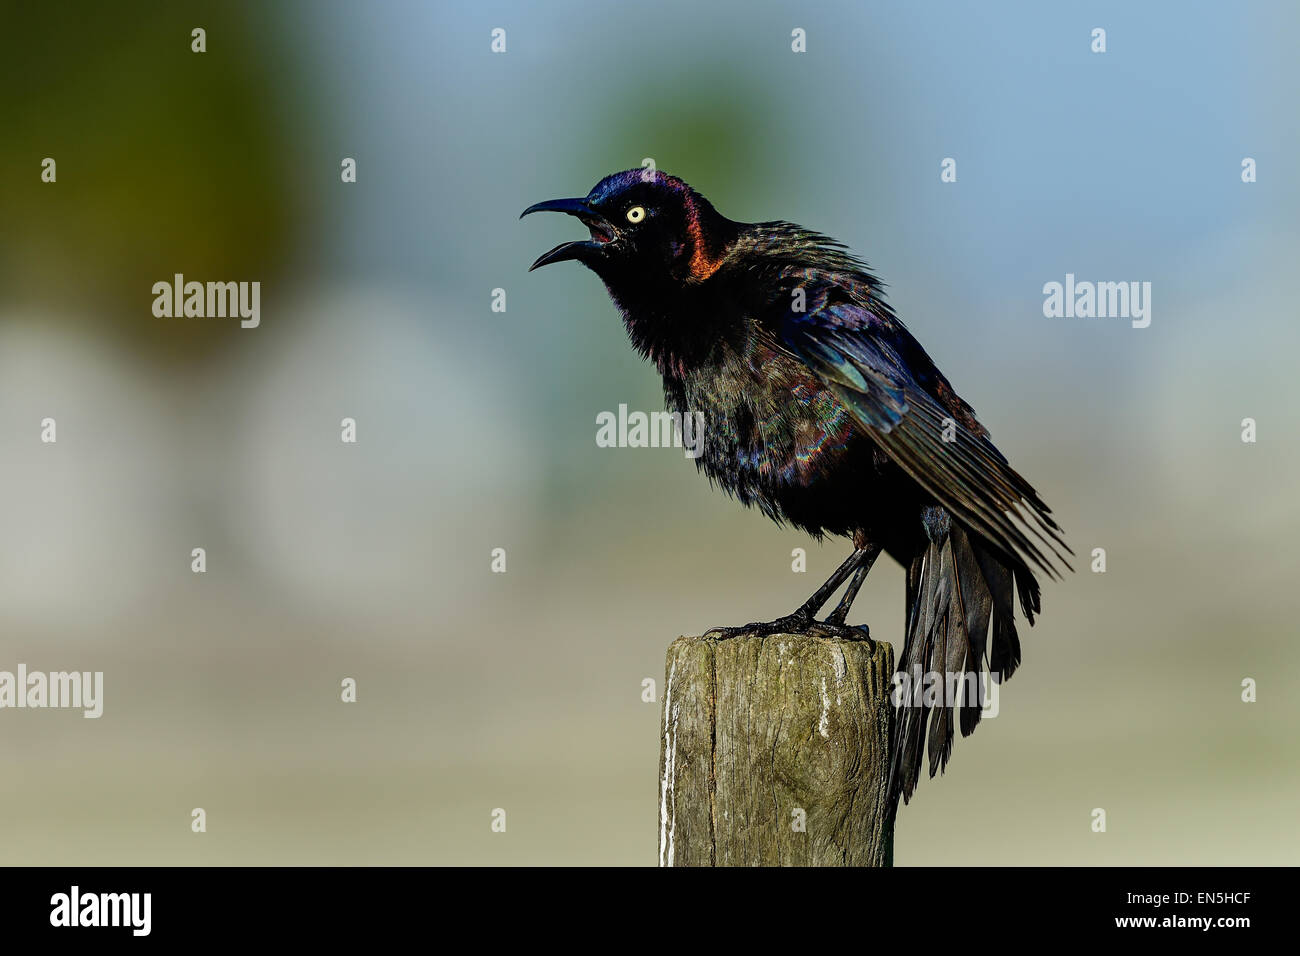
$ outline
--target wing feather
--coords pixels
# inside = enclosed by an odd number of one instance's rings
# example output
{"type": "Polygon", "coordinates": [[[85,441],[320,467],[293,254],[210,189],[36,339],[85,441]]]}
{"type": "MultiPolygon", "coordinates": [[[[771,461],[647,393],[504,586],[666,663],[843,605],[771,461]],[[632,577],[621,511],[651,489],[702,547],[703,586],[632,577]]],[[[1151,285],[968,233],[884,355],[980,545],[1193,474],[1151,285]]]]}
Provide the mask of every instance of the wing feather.
{"type": "MultiPolygon", "coordinates": [[[[1032,486],[1011,467],[970,415],[956,413],[923,387],[916,372],[899,356],[902,351],[919,352],[920,348],[892,316],[875,314],[863,304],[838,302],[807,313],[789,313],[778,327],[779,344],[819,376],[879,446],[901,468],[964,524],[1005,554],[1033,562],[1051,577],[1060,578],[1057,562],[1070,568],[1066,554],[1071,554],[1051,513],[1032,486]]],[[[942,378],[933,366],[923,372],[942,378]]]]}

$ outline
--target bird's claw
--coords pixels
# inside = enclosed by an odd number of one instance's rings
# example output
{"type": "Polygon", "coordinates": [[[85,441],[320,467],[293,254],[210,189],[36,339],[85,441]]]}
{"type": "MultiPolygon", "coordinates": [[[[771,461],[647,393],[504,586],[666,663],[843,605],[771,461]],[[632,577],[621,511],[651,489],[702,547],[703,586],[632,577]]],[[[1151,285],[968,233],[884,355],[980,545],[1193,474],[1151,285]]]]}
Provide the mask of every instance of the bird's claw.
{"type": "Polygon", "coordinates": [[[704,637],[722,640],[743,636],[768,636],[776,634],[793,634],[837,637],[850,640],[872,642],[868,625],[850,626],[838,621],[819,621],[811,619],[806,613],[796,612],[769,622],[757,622],[737,627],[716,627],[705,632],[704,637]]]}
{"type": "Polygon", "coordinates": [[[868,624],[853,626],[838,622],[834,622],[829,621],[814,621],[806,633],[824,636],[831,636],[849,640],[862,641],[874,643],[871,637],[868,624]]]}
{"type": "Polygon", "coordinates": [[[812,622],[806,613],[797,612],[769,622],[757,622],[737,627],[721,627],[713,628],[706,632],[705,636],[720,639],[728,639],[745,635],[754,636],[767,636],[780,633],[804,633],[812,622]]]}

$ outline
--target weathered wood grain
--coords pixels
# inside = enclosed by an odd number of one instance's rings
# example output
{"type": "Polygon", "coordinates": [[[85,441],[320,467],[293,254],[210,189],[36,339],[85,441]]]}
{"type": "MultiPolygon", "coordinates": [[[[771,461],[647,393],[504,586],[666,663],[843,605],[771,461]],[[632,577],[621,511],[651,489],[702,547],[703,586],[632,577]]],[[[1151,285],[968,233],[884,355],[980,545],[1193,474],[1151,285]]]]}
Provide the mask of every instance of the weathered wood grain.
{"type": "Polygon", "coordinates": [[[663,701],[659,805],[659,865],[664,866],[748,865],[883,866],[892,864],[892,832],[884,799],[890,746],[888,699],[894,656],[889,644],[809,635],[786,634],[729,638],[681,637],[669,647],[663,701]]]}

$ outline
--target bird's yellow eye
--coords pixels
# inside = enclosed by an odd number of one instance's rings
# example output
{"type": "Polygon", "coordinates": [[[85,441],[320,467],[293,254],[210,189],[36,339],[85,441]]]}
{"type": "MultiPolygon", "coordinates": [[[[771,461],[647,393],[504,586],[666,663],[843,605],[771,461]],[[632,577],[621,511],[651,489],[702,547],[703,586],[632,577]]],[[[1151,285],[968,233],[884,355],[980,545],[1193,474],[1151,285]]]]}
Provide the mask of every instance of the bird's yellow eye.
{"type": "Polygon", "coordinates": [[[646,210],[641,206],[635,206],[627,210],[626,217],[629,222],[635,224],[644,220],[646,216],[646,210]]]}

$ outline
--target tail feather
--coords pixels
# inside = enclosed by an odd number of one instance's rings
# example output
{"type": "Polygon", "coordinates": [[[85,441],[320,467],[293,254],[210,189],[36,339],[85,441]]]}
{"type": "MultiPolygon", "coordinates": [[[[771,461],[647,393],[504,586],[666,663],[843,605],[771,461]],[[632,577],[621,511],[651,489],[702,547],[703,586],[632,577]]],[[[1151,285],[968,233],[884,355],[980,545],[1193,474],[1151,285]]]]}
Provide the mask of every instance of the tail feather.
{"type": "Polygon", "coordinates": [[[976,549],[976,556],[993,598],[993,638],[988,663],[993,679],[1000,681],[1011,678],[1021,661],[1021,648],[1014,620],[1013,579],[1027,620],[1032,626],[1035,612],[1040,608],[1040,593],[1037,583],[1030,572],[1004,566],[995,558],[976,549]]]}
{"type": "Polygon", "coordinates": [[[951,756],[954,736],[954,711],[963,737],[970,735],[979,722],[983,705],[981,677],[986,665],[996,681],[1011,677],[1020,661],[1021,651],[1014,619],[1015,594],[1028,621],[1040,610],[1040,590],[1031,572],[1022,563],[1008,565],[1000,552],[983,546],[958,525],[943,522],[942,534],[933,535],[926,548],[908,567],[906,644],[899,658],[893,740],[894,745],[888,783],[891,806],[896,806],[899,795],[908,803],[919,780],[923,756],[927,754],[930,777],[944,770],[951,756]]]}
{"type": "MultiPolygon", "coordinates": [[[[961,673],[963,677],[958,698],[961,734],[968,737],[980,720],[983,704],[983,690],[979,680],[986,636],[988,634],[993,605],[990,590],[972,547],[959,545],[956,549],[956,576],[965,612],[964,618],[967,638],[965,650],[960,666],[950,666],[951,673],[961,673]]],[[[956,532],[965,540],[965,533],[957,527],[956,532]]]]}

